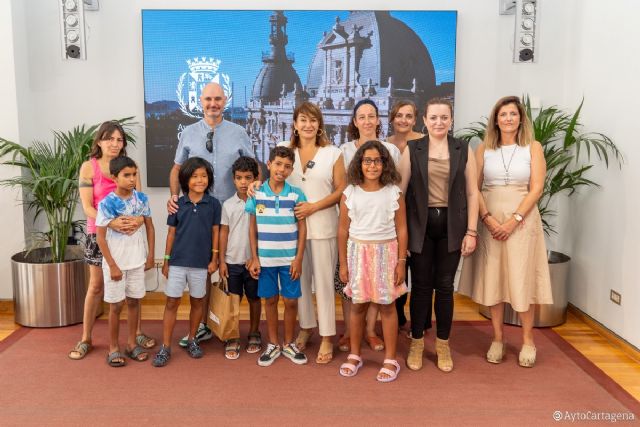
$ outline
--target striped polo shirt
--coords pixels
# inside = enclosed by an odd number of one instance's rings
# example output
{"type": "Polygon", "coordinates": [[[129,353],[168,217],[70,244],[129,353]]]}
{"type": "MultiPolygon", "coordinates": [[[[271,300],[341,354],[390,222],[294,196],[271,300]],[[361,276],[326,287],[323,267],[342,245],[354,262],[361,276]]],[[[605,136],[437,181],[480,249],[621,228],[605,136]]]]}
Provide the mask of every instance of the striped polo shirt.
{"type": "Polygon", "coordinates": [[[294,208],[298,203],[308,201],[300,189],[285,182],[282,190],[279,194],[275,194],[269,185],[268,179],[256,192],[254,197],[247,200],[244,211],[256,216],[256,220],[258,232],[258,254],[261,266],[265,267],[288,266],[295,258],[297,251],[298,227],[296,218],[294,214],[294,208]]]}

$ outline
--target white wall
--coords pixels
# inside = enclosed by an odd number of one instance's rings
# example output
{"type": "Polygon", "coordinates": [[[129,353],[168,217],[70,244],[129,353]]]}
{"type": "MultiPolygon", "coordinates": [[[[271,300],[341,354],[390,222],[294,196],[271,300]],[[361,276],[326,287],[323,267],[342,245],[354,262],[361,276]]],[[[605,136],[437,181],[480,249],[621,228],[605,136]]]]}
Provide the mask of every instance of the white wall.
{"type": "MultiPolygon", "coordinates": [[[[456,86],[456,127],[460,128],[488,113],[497,98],[504,95],[528,93],[545,105],[554,104],[574,108],[584,93],[586,100],[584,120],[594,129],[612,135],[628,157],[626,169],[593,172],[606,187],[580,196],[571,210],[560,217],[561,237],[552,240],[552,248],[566,251],[573,257],[571,279],[571,301],[636,346],[640,346],[640,327],[630,308],[640,304],[640,295],[636,289],[631,240],[638,230],[633,213],[639,212],[632,184],[639,181],[633,167],[640,154],[631,141],[631,112],[634,106],[629,95],[637,88],[638,58],[632,57],[639,31],[624,23],[629,13],[622,7],[607,7],[597,0],[555,2],[541,1],[539,60],[534,64],[512,64],[514,16],[498,16],[498,0],[454,1],[424,1],[412,0],[392,7],[420,10],[458,10],[458,40],[456,86]],[[617,307],[607,301],[609,286],[623,292],[623,306],[617,307]]],[[[16,51],[16,61],[27,61],[28,85],[17,93],[20,100],[20,136],[23,141],[48,137],[50,129],[65,129],[79,123],[94,123],[110,118],[134,115],[142,122],[144,117],[140,10],[144,8],[221,8],[225,6],[202,0],[177,1],[125,0],[102,1],[98,12],[87,12],[87,61],[61,61],[58,14],[56,0],[12,0],[24,5],[23,22],[13,22],[14,33],[25,26],[38,31],[28,31],[25,43],[28,49],[16,51]]],[[[157,234],[156,254],[162,254],[166,232],[164,213],[167,190],[154,188],[147,191],[152,201],[157,234]]],[[[389,9],[389,2],[380,0],[352,0],[347,3],[330,0],[313,6],[324,9],[389,9]]],[[[144,128],[139,126],[140,145],[129,153],[140,163],[145,174],[144,128]]],[[[264,9],[264,2],[243,0],[226,6],[230,8],[264,9]]],[[[268,5],[273,8],[300,9],[299,2],[281,0],[268,5]]],[[[7,280],[0,283],[0,297],[7,294],[7,280]]],[[[636,11],[639,7],[628,2],[636,11]]]]}
{"type": "MultiPolygon", "coordinates": [[[[0,100],[2,100],[2,111],[0,115],[0,136],[11,141],[21,141],[20,135],[17,92],[18,88],[16,70],[18,65],[14,58],[14,45],[13,16],[19,16],[21,12],[21,7],[12,8],[12,3],[3,0],[0,4],[0,55],[0,100]]],[[[11,282],[11,266],[10,259],[12,255],[22,250],[24,244],[23,221],[23,211],[19,201],[22,194],[18,191],[0,186],[0,200],[2,200],[2,236],[4,244],[0,245],[0,276],[2,284],[0,288],[0,299],[11,299],[13,294],[11,282]]],[[[20,168],[4,166],[0,168],[0,179],[10,178],[21,173],[20,168]]],[[[2,159],[8,160],[9,156],[2,159]]]]}

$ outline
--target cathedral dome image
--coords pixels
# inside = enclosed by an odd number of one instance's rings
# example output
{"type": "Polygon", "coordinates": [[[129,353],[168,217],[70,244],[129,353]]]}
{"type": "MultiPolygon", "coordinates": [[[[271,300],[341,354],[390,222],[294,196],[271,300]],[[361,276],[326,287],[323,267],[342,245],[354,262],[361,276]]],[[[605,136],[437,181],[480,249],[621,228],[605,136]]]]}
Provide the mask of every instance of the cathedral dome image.
{"type": "Polygon", "coordinates": [[[286,94],[302,88],[300,79],[292,65],[294,61],[293,54],[286,54],[285,47],[288,42],[288,37],[286,33],[286,29],[287,19],[282,11],[274,11],[270,18],[271,32],[270,36],[271,52],[263,52],[262,57],[263,65],[254,82],[251,99],[259,100],[265,103],[273,103],[286,94]]]}
{"type": "Polygon", "coordinates": [[[372,91],[379,92],[382,88],[431,93],[436,85],[434,67],[429,52],[418,36],[406,24],[391,16],[388,11],[352,11],[345,21],[341,22],[337,19],[335,25],[325,33],[319,44],[309,70],[307,81],[307,90],[312,97],[332,98],[335,102],[337,93],[358,99],[362,97],[371,95],[372,91]],[[393,88],[388,88],[391,75],[393,88]],[[361,88],[369,89],[369,93],[364,93],[361,88]]]}

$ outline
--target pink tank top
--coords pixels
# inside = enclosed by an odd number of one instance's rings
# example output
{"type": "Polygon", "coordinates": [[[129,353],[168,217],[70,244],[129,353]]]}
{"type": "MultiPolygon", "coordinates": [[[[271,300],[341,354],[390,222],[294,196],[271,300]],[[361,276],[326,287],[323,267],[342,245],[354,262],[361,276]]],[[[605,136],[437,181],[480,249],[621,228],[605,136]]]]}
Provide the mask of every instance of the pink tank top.
{"type": "MultiPolygon", "coordinates": [[[[93,207],[97,209],[99,202],[107,196],[108,194],[116,189],[116,185],[114,181],[103,175],[97,160],[96,158],[91,158],[90,160],[93,170],[93,177],[92,181],[93,185],[93,207]]],[[[95,234],[96,232],[95,218],[87,218],[87,234],[95,234]]]]}

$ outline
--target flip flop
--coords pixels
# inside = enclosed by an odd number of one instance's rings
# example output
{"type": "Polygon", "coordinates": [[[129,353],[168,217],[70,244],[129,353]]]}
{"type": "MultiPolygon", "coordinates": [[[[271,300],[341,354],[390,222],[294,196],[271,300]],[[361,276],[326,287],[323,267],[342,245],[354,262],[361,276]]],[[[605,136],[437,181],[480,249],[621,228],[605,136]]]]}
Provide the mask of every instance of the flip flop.
{"type": "Polygon", "coordinates": [[[81,341],[76,344],[76,346],[69,352],[68,357],[73,360],[79,360],[85,357],[90,350],[92,349],[92,344],[89,342],[81,341]],[[78,356],[74,356],[71,354],[75,353],[73,352],[78,353],[78,356]]]}
{"type": "Polygon", "coordinates": [[[329,342],[322,341],[316,359],[316,363],[321,364],[327,364],[331,362],[333,358],[333,343],[329,342]]]}
{"type": "Polygon", "coordinates": [[[123,355],[118,351],[114,351],[114,352],[108,354],[107,359],[107,363],[112,367],[120,367],[125,366],[125,359],[123,355]],[[121,359],[121,361],[116,361],[116,359],[121,359]]]}
{"type": "Polygon", "coordinates": [[[136,336],[136,343],[141,346],[145,349],[150,349],[154,347],[155,347],[156,343],[155,339],[144,334],[141,334],[136,336]]]}
{"type": "Polygon", "coordinates": [[[347,362],[343,363],[340,367],[339,372],[341,376],[348,377],[352,377],[356,375],[363,364],[362,358],[358,355],[354,354],[349,354],[347,360],[351,359],[359,362],[355,365],[351,363],[347,362]],[[343,372],[343,368],[349,372],[345,373],[343,372]]]}
{"type": "Polygon", "coordinates": [[[132,350],[128,350],[128,348],[125,352],[126,356],[136,361],[141,362],[148,360],[149,354],[148,356],[148,351],[141,346],[137,345],[132,350]],[[139,357],[143,355],[145,355],[141,358],[139,357]]]}
{"type": "Polygon", "coordinates": [[[395,360],[389,359],[385,359],[383,364],[390,364],[396,367],[395,372],[383,366],[378,373],[376,379],[380,382],[391,382],[397,379],[398,374],[400,370],[400,364],[395,360]],[[381,378],[379,374],[385,374],[389,376],[386,378],[381,378]]]}

